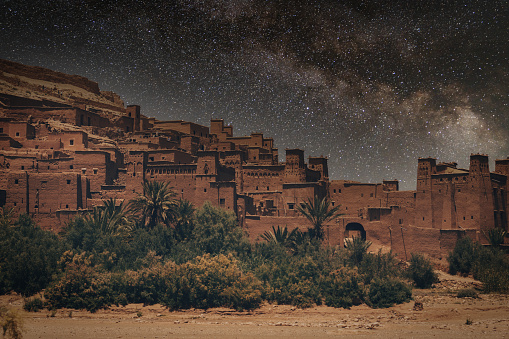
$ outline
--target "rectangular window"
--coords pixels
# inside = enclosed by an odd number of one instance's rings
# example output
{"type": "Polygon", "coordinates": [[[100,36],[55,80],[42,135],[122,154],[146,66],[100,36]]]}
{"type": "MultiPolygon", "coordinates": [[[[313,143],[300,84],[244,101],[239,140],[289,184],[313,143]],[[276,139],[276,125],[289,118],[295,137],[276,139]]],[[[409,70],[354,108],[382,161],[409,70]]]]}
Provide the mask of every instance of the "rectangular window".
{"type": "Polygon", "coordinates": [[[71,180],[67,179],[67,183],[68,185],[71,184],[71,180]]]}
{"type": "Polygon", "coordinates": [[[289,210],[293,210],[294,208],[294,203],[288,203],[288,208],[289,210]]]}
{"type": "Polygon", "coordinates": [[[70,139],[69,142],[71,146],[74,145],[74,139],[70,139]]]}
{"type": "Polygon", "coordinates": [[[204,192],[207,192],[207,189],[205,187],[204,192]]]}
{"type": "Polygon", "coordinates": [[[14,183],[17,184],[19,183],[19,180],[17,179],[15,179],[14,183]]]}
{"type": "Polygon", "coordinates": [[[225,203],[225,199],[223,198],[221,198],[220,201],[220,206],[224,207],[225,203]]]}
{"type": "Polygon", "coordinates": [[[20,133],[18,132],[17,131],[15,135],[18,137],[20,136],[20,133]]]}

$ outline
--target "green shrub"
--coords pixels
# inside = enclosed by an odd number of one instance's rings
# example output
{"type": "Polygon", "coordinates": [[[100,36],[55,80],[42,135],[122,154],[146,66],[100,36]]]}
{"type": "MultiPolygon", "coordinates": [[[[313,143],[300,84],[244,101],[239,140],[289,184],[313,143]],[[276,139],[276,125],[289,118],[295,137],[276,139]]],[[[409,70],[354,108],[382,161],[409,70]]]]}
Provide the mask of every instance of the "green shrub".
{"type": "Polygon", "coordinates": [[[455,274],[458,272],[462,274],[470,274],[472,271],[476,261],[479,254],[479,245],[473,242],[471,238],[467,237],[464,237],[457,241],[454,249],[449,255],[447,259],[449,263],[449,270],[451,274],[455,274]]]}
{"type": "Polygon", "coordinates": [[[2,223],[0,230],[0,293],[4,294],[10,291],[14,291],[25,296],[30,296],[44,289],[50,282],[53,276],[57,271],[57,263],[64,250],[64,245],[55,234],[43,230],[36,226],[29,216],[25,215],[21,215],[17,221],[13,224],[2,223]]]}
{"type": "Polygon", "coordinates": [[[471,288],[465,288],[467,289],[462,289],[457,292],[457,297],[460,298],[467,298],[465,297],[473,298],[477,298],[479,297],[477,292],[475,289],[471,288]]]}
{"type": "Polygon", "coordinates": [[[411,300],[411,290],[409,286],[402,282],[398,280],[392,279],[375,279],[371,284],[369,288],[368,299],[370,305],[375,308],[385,308],[411,300]]]}
{"type": "Polygon", "coordinates": [[[326,306],[336,307],[349,308],[353,305],[359,305],[364,301],[365,297],[364,287],[362,281],[362,277],[358,274],[357,269],[347,268],[349,267],[344,267],[330,273],[329,275],[322,280],[321,287],[326,306]]]}
{"type": "Polygon", "coordinates": [[[45,302],[41,299],[37,297],[35,297],[30,299],[25,299],[23,309],[29,312],[37,312],[45,308],[45,302]]]}
{"type": "Polygon", "coordinates": [[[438,275],[436,274],[430,261],[421,254],[412,254],[410,261],[410,265],[407,272],[408,276],[414,283],[417,288],[430,288],[433,284],[438,282],[438,275]]]}
{"type": "Polygon", "coordinates": [[[380,249],[377,254],[367,253],[364,255],[362,260],[359,264],[358,268],[359,272],[362,276],[365,284],[369,284],[374,279],[386,279],[401,276],[401,271],[397,264],[397,262],[392,252],[382,253],[380,249]]]}
{"type": "Polygon", "coordinates": [[[214,257],[208,254],[197,258],[192,262],[179,265],[169,262],[164,267],[164,272],[167,285],[165,293],[160,302],[171,309],[175,309],[195,307],[195,308],[230,307],[239,310],[258,308],[262,301],[262,283],[250,273],[244,273],[239,269],[237,261],[231,256],[221,255],[214,257]]]}

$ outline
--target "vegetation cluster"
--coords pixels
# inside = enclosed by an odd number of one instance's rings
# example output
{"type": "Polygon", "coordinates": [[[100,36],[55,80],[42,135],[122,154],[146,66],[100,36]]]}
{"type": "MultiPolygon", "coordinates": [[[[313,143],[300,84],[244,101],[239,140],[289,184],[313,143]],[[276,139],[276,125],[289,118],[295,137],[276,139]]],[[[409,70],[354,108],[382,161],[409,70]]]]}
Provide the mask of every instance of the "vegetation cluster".
{"type": "Polygon", "coordinates": [[[189,202],[176,199],[167,185],[154,182],[145,182],[144,194],[129,204],[109,200],[89,213],[78,216],[58,235],[39,229],[26,214],[15,220],[8,211],[3,210],[0,219],[0,293],[17,292],[26,297],[25,309],[32,311],[61,308],[82,309],[93,311],[113,305],[125,305],[129,303],[161,304],[171,309],[226,307],[242,310],[256,309],[264,302],[295,305],[302,308],[320,304],[346,308],[363,303],[379,308],[405,302],[411,299],[411,286],[405,281],[412,280],[417,287],[429,287],[437,279],[429,262],[423,257],[413,255],[409,270],[402,270],[392,253],[368,253],[371,244],[359,238],[348,239],[345,248],[332,248],[322,245],[323,221],[332,218],[326,202],[308,201],[308,214],[326,213],[325,217],[312,216],[308,231],[294,230],[290,232],[284,227],[276,227],[262,236],[262,241],[252,244],[238,224],[234,214],[206,203],[197,210],[189,202]],[[318,203],[322,204],[319,209],[314,208],[318,203]],[[33,296],[39,293],[44,297],[33,296]]]}
{"type": "Polygon", "coordinates": [[[449,269],[452,274],[472,275],[476,279],[483,283],[484,292],[509,293],[509,261],[507,255],[501,248],[505,231],[498,228],[494,228],[486,235],[491,246],[484,246],[468,237],[464,237],[457,242],[454,249],[447,258],[449,263],[449,269]]]}

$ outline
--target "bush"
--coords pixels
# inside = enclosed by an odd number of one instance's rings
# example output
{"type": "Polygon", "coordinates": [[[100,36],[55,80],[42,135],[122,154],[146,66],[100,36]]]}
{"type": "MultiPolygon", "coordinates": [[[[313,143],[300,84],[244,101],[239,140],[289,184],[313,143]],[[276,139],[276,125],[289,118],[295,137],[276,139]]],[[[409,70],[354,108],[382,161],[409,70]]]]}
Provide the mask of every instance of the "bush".
{"type": "Polygon", "coordinates": [[[43,300],[37,297],[36,297],[29,299],[25,299],[25,303],[24,304],[23,309],[29,312],[37,312],[41,310],[45,307],[45,304],[43,300]]]}
{"type": "Polygon", "coordinates": [[[344,267],[330,273],[327,277],[324,278],[321,285],[326,305],[329,306],[338,308],[340,307],[345,308],[349,308],[353,305],[359,305],[364,301],[365,297],[364,287],[362,281],[362,277],[358,274],[357,269],[347,268],[349,267],[344,267]]]}
{"type": "Polygon", "coordinates": [[[430,288],[433,284],[438,282],[438,276],[435,272],[429,260],[422,255],[418,254],[412,254],[410,261],[410,265],[408,269],[408,276],[414,283],[417,288],[430,288]]]}
{"type": "Polygon", "coordinates": [[[476,290],[471,288],[465,288],[467,289],[462,289],[457,292],[457,297],[460,298],[467,298],[465,297],[474,298],[478,298],[478,294],[476,290]]]}
{"type": "Polygon", "coordinates": [[[262,283],[250,273],[243,273],[239,268],[236,260],[231,256],[221,255],[214,257],[208,254],[197,258],[192,262],[179,265],[170,262],[165,265],[164,270],[166,284],[166,292],[162,298],[161,303],[171,309],[194,308],[229,307],[239,310],[258,308],[262,300],[262,283]]]}
{"type": "Polygon", "coordinates": [[[4,294],[10,291],[14,291],[25,296],[30,296],[44,289],[50,282],[53,276],[57,271],[57,263],[64,250],[64,245],[53,233],[43,230],[34,224],[30,217],[26,215],[21,215],[15,224],[2,224],[0,231],[0,293],[4,294]]]}
{"type": "Polygon", "coordinates": [[[411,290],[409,286],[402,282],[398,280],[392,279],[377,279],[372,282],[369,288],[368,301],[371,306],[375,308],[385,308],[411,300],[411,290]]]}
{"type": "Polygon", "coordinates": [[[447,259],[449,263],[449,270],[451,274],[455,274],[458,272],[466,275],[471,273],[476,261],[479,254],[479,245],[473,242],[471,238],[467,237],[464,237],[457,241],[454,249],[449,255],[447,259]]]}

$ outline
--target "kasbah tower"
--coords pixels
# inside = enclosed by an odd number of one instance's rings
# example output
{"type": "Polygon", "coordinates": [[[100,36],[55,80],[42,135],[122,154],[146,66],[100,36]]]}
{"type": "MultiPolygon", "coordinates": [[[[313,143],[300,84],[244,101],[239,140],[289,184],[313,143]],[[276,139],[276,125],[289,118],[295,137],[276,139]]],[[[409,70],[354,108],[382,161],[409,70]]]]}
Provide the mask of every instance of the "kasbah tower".
{"type": "Polygon", "coordinates": [[[297,212],[297,206],[315,196],[328,198],[333,206],[340,205],[343,215],[325,226],[325,241],[332,246],[343,246],[345,238],[359,236],[406,259],[415,251],[435,257],[444,257],[460,238],[467,236],[487,244],[486,233],[496,227],[508,230],[507,201],[509,159],[496,160],[494,172],[490,172],[487,154],[471,154],[469,169],[458,168],[456,163],[439,163],[433,158],[417,158],[417,187],[411,191],[399,191],[397,179],[374,184],[342,180],[329,180],[327,157],[306,157],[303,149],[285,149],[286,161],[281,162],[272,138],[256,133],[246,136],[233,136],[233,126],[225,125],[223,120],[212,119],[209,126],[183,121],[160,121],[143,115],[139,106],[125,106],[116,93],[100,91],[98,84],[85,78],[0,60],[3,75],[0,90],[0,207],[13,208],[16,213],[28,213],[41,227],[57,232],[78,213],[84,213],[110,197],[119,201],[132,199],[142,192],[142,180],[168,181],[179,198],[187,199],[199,208],[205,201],[235,213],[240,224],[255,242],[259,235],[277,225],[307,229],[307,220],[297,212]]]}

